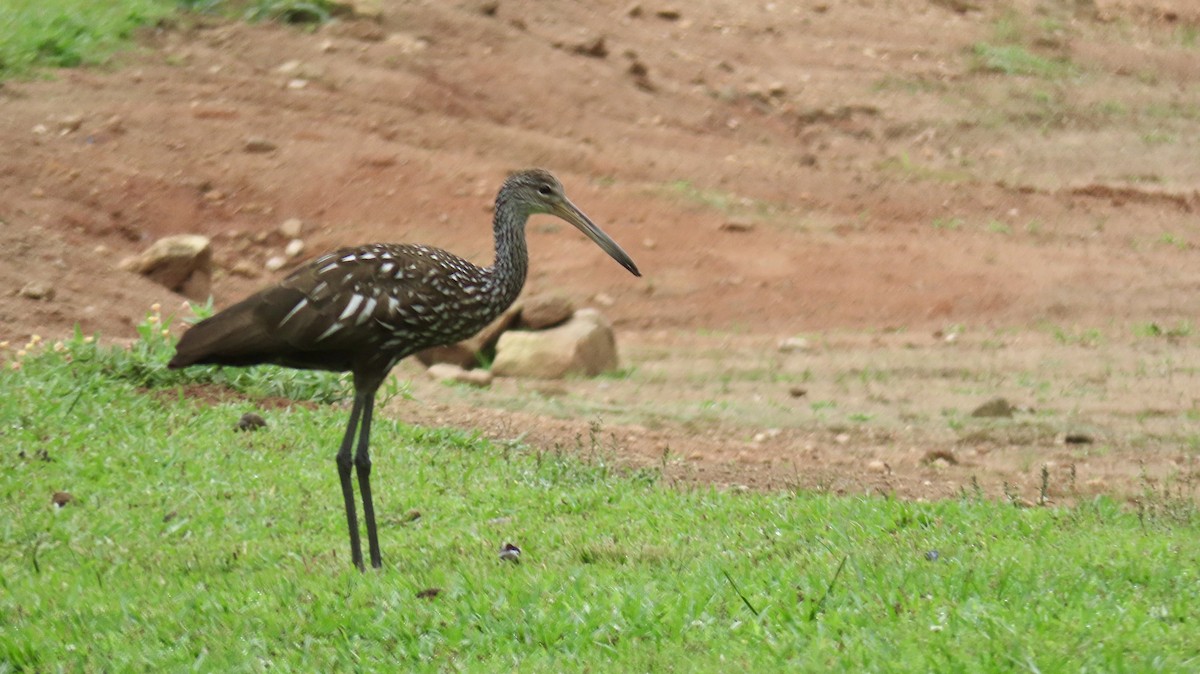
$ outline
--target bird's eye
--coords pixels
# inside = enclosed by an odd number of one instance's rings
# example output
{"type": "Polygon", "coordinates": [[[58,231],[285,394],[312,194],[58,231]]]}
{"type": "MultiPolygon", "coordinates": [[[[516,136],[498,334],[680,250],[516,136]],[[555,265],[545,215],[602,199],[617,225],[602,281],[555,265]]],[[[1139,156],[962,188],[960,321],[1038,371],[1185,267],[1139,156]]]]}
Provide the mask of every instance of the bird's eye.
{"type": "Polygon", "coordinates": [[[538,188],[538,193],[544,196],[548,196],[552,194],[552,189],[549,185],[543,184],[538,188]]]}

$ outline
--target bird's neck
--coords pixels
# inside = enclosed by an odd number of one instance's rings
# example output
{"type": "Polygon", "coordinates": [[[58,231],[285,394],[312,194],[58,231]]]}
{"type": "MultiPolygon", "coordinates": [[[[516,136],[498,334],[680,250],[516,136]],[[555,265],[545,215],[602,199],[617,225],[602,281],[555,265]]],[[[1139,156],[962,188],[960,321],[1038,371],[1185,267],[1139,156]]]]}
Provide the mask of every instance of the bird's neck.
{"type": "Polygon", "coordinates": [[[528,211],[506,199],[503,191],[497,198],[494,218],[495,260],[489,280],[493,286],[492,290],[501,298],[503,306],[507,308],[519,295],[526,279],[528,264],[528,254],[525,236],[525,226],[529,216],[528,211]]]}

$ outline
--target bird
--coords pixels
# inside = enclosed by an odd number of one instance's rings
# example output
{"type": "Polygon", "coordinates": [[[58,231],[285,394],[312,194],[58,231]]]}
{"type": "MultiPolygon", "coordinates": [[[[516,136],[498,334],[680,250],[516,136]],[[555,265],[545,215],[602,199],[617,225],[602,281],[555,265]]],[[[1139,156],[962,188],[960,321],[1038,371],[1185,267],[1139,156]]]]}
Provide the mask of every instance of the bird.
{"type": "Polygon", "coordinates": [[[276,283],[191,326],[179,339],[167,368],[176,369],[199,365],[246,366],[268,364],[291,368],[350,372],[355,393],[347,425],[335,458],[348,525],[352,564],[365,571],[351,472],[356,471],[372,568],[382,567],[371,489],[370,435],[376,393],[394,366],[402,359],[426,348],[453,344],[476,333],[511,306],[523,288],[529,265],[525,226],[531,214],[552,214],[574,226],[635,277],[642,274],[628,254],[567,198],[561,182],[547,170],[536,168],[511,173],[497,192],[493,218],[495,258],[491,267],[481,267],[442,249],[425,245],[381,243],[342,248],[315,258],[276,283]],[[357,433],[357,450],[350,454],[357,433]]]}

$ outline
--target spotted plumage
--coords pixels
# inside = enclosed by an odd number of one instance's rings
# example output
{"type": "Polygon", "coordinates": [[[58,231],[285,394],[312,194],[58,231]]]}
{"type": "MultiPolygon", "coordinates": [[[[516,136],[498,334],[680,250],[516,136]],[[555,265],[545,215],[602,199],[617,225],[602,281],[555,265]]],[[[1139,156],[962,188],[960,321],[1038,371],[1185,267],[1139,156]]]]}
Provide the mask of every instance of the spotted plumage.
{"type": "Polygon", "coordinates": [[[295,368],[353,372],[356,396],[337,460],[349,527],[353,562],[362,569],[363,565],[349,466],[357,469],[373,567],[381,564],[369,484],[369,433],[375,393],[392,367],[403,358],[425,348],[455,343],[479,331],[513,303],[525,282],[528,260],[524,227],[531,213],[552,213],[577,227],[634,275],[641,275],[630,257],[567,199],[558,180],[547,171],[532,168],[509,176],[498,193],[494,218],[495,264],[482,268],[439,248],[407,244],[374,244],[337,250],[314,259],[282,280],[190,328],[180,341],[168,367],[177,368],[198,364],[245,365],[272,364],[295,368]],[[352,462],[350,450],[357,430],[360,441],[352,462]]]}

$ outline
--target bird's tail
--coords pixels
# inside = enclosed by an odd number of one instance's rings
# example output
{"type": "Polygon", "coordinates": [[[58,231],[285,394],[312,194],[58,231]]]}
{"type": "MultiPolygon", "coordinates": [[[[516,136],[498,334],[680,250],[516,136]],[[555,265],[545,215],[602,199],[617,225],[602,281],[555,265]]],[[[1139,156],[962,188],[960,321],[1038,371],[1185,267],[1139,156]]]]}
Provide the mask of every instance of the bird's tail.
{"type": "Polygon", "coordinates": [[[263,322],[256,317],[255,302],[242,301],[192,326],[182,337],[176,346],[176,352],[168,364],[168,368],[177,369],[199,364],[244,365],[260,362],[263,352],[275,341],[263,322]]]}

